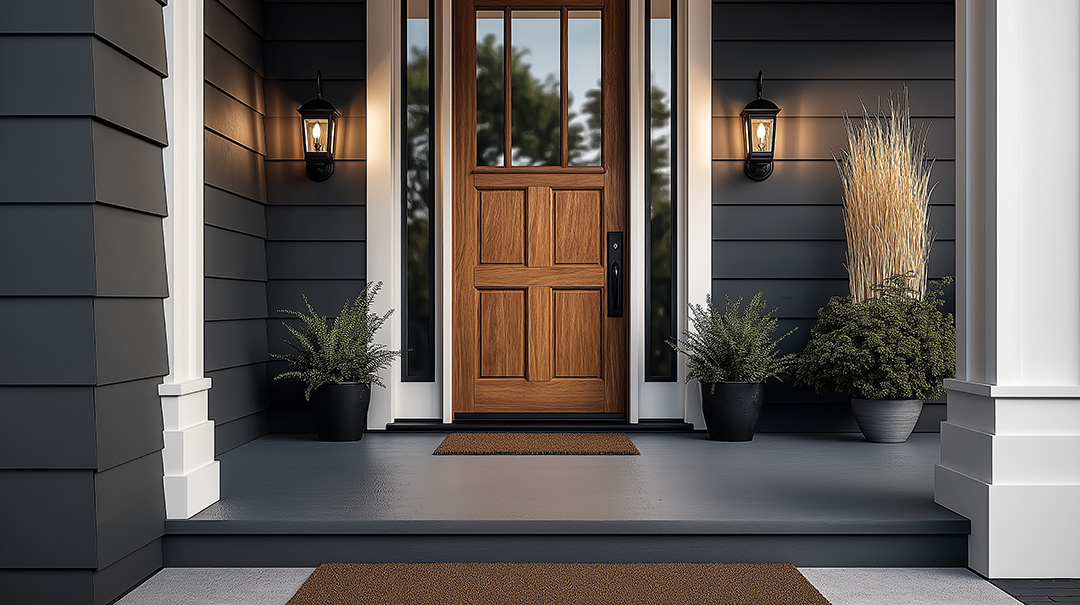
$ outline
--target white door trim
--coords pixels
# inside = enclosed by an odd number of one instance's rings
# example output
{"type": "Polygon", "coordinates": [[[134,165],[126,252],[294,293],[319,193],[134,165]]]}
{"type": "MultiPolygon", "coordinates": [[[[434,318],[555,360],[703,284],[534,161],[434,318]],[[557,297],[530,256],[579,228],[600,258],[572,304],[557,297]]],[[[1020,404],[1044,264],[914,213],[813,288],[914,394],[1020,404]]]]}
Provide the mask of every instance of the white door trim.
{"type": "MultiPolygon", "coordinates": [[[[677,167],[679,264],[677,304],[680,330],[686,326],[685,301],[703,301],[711,286],[711,3],[707,0],[678,0],[680,52],[677,167]]],[[[401,331],[400,168],[398,141],[400,134],[400,0],[367,3],[368,19],[368,198],[368,280],[384,282],[383,306],[397,309],[382,336],[390,347],[401,348],[401,331]]],[[[436,5],[436,120],[438,165],[436,187],[436,336],[436,381],[432,383],[402,383],[400,363],[391,368],[387,389],[374,390],[369,426],[376,429],[396,419],[441,419],[445,423],[452,422],[452,324],[443,318],[452,317],[451,293],[452,251],[452,225],[446,208],[452,198],[452,166],[454,109],[451,102],[451,0],[437,0],[436,5]]],[[[680,359],[678,382],[645,382],[644,238],[645,234],[645,63],[644,32],[647,25],[644,0],[630,0],[630,166],[629,234],[635,261],[631,269],[629,421],[636,423],[640,418],[684,419],[701,424],[697,385],[684,386],[684,365],[680,359]]]]}

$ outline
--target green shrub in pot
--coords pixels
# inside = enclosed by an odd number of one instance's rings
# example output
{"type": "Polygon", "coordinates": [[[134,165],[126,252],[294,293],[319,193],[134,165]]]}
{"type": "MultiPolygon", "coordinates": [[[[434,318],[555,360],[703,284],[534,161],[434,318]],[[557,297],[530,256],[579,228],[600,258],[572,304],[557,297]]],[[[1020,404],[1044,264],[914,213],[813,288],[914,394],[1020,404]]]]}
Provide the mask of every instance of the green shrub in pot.
{"type": "MultiPolygon", "coordinates": [[[[955,327],[952,314],[943,314],[939,309],[945,302],[942,296],[943,288],[953,281],[949,277],[928,283],[926,295],[921,298],[911,285],[911,275],[894,275],[875,288],[875,296],[856,303],[850,295],[832,297],[826,306],[819,310],[818,321],[811,331],[810,339],[800,357],[796,373],[796,383],[814,387],[819,394],[839,392],[851,395],[854,407],[877,401],[918,401],[918,411],[923,400],[936,398],[944,392],[943,379],[955,376],[955,327]]],[[[918,416],[917,411],[906,434],[887,442],[905,441],[918,416]]],[[[860,427],[867,431],[860,419],[860,427]]]]}

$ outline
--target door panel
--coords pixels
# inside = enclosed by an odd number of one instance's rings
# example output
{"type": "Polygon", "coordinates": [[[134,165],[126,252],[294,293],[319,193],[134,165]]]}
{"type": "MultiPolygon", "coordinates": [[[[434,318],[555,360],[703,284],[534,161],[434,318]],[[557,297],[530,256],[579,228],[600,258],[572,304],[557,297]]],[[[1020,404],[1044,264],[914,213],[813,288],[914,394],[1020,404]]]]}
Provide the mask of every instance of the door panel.
{"type": "Polygon", "coordinates": [[[525,355],[526,299],[524,290],[489,290],[480,292],[480,346],[481,356],[480,373],[482,377],[525,377],[525,355]]]}
{"type": "Polygon", "coordinates": [[[628,318],[607,316],[607,232],[626,230],[626,0],[528,0],[463,0],[454,4],[454,196],[451,206],[453,229],[453,408],[455,412],[626,412],[627,406],[628,318]],[[583,47],[578,40],[568,47],[568,30],[587,31],[568,26],[569,9],[591,9],[574,17],[584,24],[598,23],[604,41],[592,41],[590,55],[595,63],[596,48],[603,48],[601,82],[588,83],[575,71],[581,89],[593,93],[568,92],[568,51],[583,47]],[[540,49],[540,38],[526,36],[528,21],[540,15],[559,24],[559,35],[540,49]],[[603,125],[595,134],[597,150],[582,149],[582,129],[603,125]],[[487,151],[478,154],[478,147],[505,150],[502,163],[487,151]],[[533,81],[526,63],[537,65],[545,79],[533,81]],[[580,115],[586,108],[595,113],[589,121],[580,115]],[[508,53],[529,61],[506,61],[508,53]],[[516,32],[530,52],[514,42],[516,32]],[[528,133],[540,127],[539,139],[528,133]],[[484,79],[477,88],[477,73],[484,79]]]}
{"type": "Polygon", "coordinates": [[[482,264],[524,264],[524,252],[526,235],[525,226],[525,197],[523,191],[484,191],[480,193],[481,201],[481,222],[480,235],[482,264]]]}
{"type": "Polygon", "coordinates": [[[555,194],[555,264],[602,264],[601,253],[603,247],[601,191],[560,191],[555,194]]]}
{"type": "Polygon", "coordinates": [[[558,290],[554,292],[555,341],[554,345],[555,361],[555,376],[560,378],[567,377],[602,377],[603,356],[602,345],[603,322],[605,310],[603,304],[602,290],[558,290]]]}

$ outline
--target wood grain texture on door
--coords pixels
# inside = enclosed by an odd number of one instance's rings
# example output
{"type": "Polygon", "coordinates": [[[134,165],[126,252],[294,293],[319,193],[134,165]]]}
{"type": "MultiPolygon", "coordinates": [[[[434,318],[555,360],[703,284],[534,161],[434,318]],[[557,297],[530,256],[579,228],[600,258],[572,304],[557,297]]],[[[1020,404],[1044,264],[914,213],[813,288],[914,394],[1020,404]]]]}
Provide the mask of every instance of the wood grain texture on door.
{"type": "MultiPolygon", "coordinates": [[[[607,317],[606,233],[626,230],[627,178],[627,97],[626,80],[627,0],[503,0],[463,0],[454,3],[452,97],[454,105],[453,197],[450,207],[452,226],[452,395],[454,412],[626,412],[628,407],[628,317],[607,317]],[[502,13],[508,37],[516,9],[559,9],[563,19],[561,52],[564,76],[568,60],[565,22],[568,8],[590,8],[600,10],[603,41],[601,166],[569,166],[567,155],[567,116],[562,116],[562,165],[536,166],[477,166],[476,17],[478,8],[502,13]]],[[[511,164],[511,87],[504,87],[506,163],[511,164]]],[[[564,114],[569,103],[564,89],[560,97],[564,114]]],[[[504,67],[509,80],[511,63],[504,67]]]]}

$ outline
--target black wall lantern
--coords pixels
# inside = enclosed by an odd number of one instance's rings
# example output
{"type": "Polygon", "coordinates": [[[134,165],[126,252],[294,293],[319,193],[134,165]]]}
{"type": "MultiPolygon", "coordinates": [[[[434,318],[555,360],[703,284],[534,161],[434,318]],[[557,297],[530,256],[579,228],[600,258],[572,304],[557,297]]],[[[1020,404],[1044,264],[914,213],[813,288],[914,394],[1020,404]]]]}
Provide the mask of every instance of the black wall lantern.
{"type": "Polygon", "coordinates": [[[301,134],[304,147],[304,157],[309,178],[314,181],[319,182],[327,180],[333,174],[333,156],[335,140],[336,119],[341,115],[332,104],[322,98],[321,81],[321,70],[316,75],[317,98],[304,103],[297,110],[301,117],[301,134]]]}
{"type": "Polygon", "coordinates": [[[781,109],[773,102],[762,98],[762,86],[763,72],[759,70],[757,85],[757,99],[748,103],[740,114],[744,127],[746,153],[745,172],[754,181],[763,181],[772,174],[776,131],[776,118],[781,109]]]}

